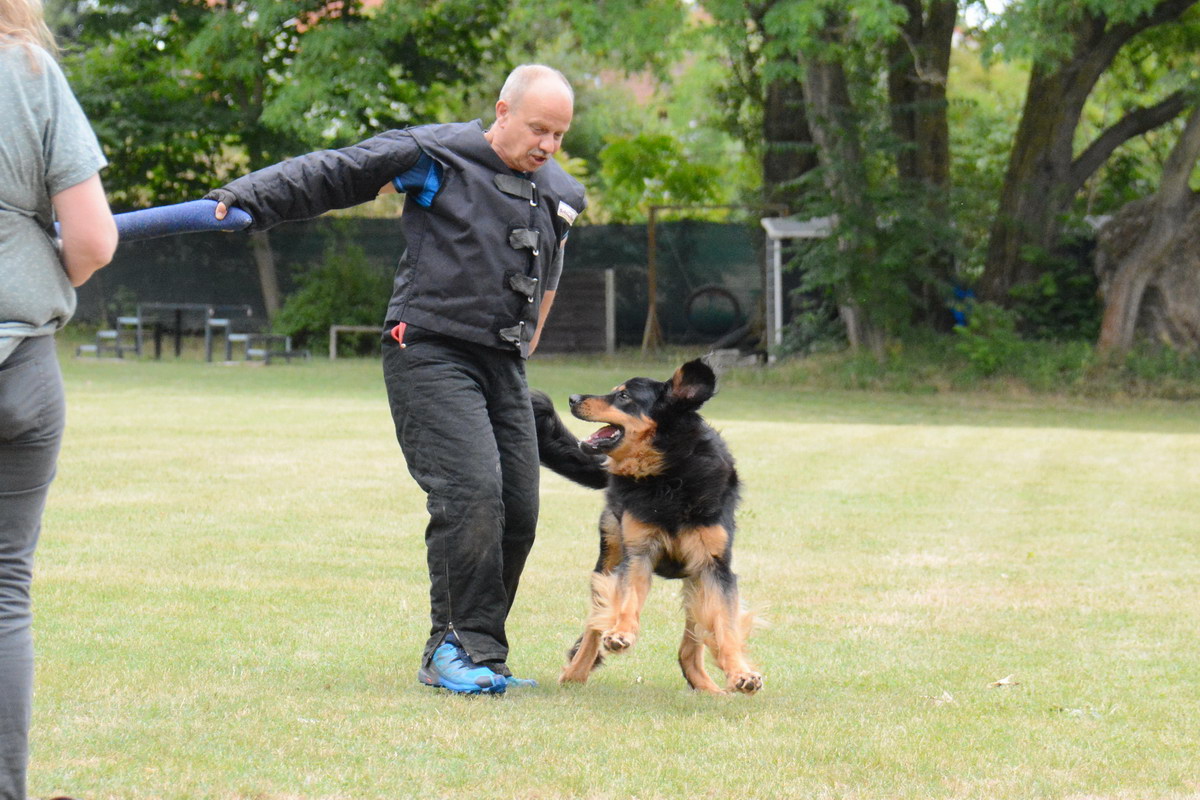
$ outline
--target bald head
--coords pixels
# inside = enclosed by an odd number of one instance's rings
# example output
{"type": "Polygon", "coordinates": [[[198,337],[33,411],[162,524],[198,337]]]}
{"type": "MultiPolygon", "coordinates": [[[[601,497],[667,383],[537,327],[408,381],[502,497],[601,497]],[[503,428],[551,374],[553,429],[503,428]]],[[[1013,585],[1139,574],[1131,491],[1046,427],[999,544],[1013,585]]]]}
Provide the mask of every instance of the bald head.
{"type": "Polygon", "coordinates": [[[558,70],[548,66],[539,64],[525,64],[517,67],[510,73],[500,91],[499,100],[506,102],[510,109],[515,109],[533,85],[540,82],[550,82],[546,88],[556,87],[562,90],[573,105],[574,95],[572,87],[564,75],[558,70]]]}
{"type": "Polygon", "coordinates": [[[507,166],[519,172],[533,172],[548,162],[561,147],[562,139],[569,127],[573,116],[573,92],[563,73],[543,65],[524,65],[513,70],[503,87],[496,105],[496,121],[484,136],[507,166]]]}

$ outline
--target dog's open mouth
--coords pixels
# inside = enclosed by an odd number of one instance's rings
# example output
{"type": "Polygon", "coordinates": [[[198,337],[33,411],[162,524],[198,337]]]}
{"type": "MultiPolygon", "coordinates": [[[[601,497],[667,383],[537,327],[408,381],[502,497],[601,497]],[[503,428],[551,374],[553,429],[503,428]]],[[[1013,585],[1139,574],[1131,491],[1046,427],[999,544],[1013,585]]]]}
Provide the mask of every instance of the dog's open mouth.
{"type": "Polygon", "coordinates": [[[606,452],[615,448],[624,436],[624,431],[620,426],[610,424],[595,432],[580,443],[583,450],[591,454],[606,452]]]}

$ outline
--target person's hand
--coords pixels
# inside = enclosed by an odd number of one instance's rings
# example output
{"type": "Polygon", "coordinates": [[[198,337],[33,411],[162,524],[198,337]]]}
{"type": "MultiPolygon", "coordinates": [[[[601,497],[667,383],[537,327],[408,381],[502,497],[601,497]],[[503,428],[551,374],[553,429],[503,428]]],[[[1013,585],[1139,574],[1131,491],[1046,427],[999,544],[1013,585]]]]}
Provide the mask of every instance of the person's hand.
{"type": "Polygon", "coordinates": [[[230,208],[237,205],[237,199],[234,193],[222,188],[213,190],[204,196],[204,199],[217,201],[213,216],[219,221],[225,219],[230,208]]]}

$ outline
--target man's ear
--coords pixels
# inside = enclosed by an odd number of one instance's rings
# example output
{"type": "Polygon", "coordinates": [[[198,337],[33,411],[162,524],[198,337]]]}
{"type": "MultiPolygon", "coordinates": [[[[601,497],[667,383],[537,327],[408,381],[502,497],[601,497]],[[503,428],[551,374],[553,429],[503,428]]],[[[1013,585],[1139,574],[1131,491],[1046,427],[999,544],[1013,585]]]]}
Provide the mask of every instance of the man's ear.
{"type": "Polygon", "coordinates": [[[679,368],[669,382],[671,387],[670,393],[673,400],[693,408],[698,408],[716,393],[716,377],[711,367],[699,359],[685,363],[679,368]]]}
{"type": "Polygon", "coordinates": [[[505,119],[511,110],[507,101],[501,99],[497,101],[495,108],[497,123],[505,119]]]}

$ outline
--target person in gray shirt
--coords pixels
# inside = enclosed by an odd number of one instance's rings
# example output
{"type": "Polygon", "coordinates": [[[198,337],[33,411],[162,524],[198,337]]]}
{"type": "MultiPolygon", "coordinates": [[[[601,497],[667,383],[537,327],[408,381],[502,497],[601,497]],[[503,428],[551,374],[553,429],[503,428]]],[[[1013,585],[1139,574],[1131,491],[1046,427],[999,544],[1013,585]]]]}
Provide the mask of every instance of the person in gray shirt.
{"type": "Polygon", "coordinates": [[[117,230],[97,172],[107,163],[85,116],[53,57],[54,41],[43,21],[40,0],[0,0],[0,209],[0,800],[25,800],[33,668],[30,593],[33,558],[48,490],[55,471],[65,417],[64,394],[52,335],[66,324],[75,309],[75,288],[110,261],[117,243],[117,230]],[[61,226],[61,240],[55,240],[53,225],[56,216],[61,226]]]}

